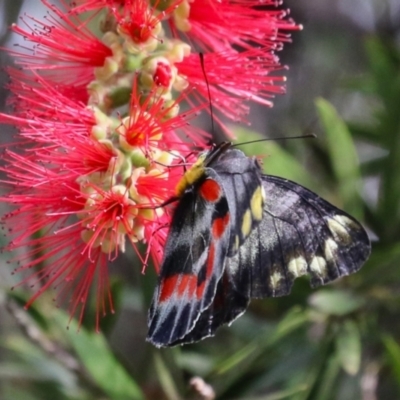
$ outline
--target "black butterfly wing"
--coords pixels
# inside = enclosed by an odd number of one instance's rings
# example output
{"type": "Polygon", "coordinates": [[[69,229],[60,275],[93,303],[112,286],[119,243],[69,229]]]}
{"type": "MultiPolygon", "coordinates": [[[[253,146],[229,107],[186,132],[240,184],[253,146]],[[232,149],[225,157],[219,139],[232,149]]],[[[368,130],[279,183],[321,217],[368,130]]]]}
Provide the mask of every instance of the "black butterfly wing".
{"type": "Polygon", "coordinates": [[[355,219],[302,186],[279,177],[263,175],[262,182],[265,193],[264,211],[262,220],[239,250],[237,254],[227,260],[226,269],[232,284],[246,297],[255,298],[281,296],[289,294],[294,281],[297,277],[308,274],[313,287],[325,284],[337,278],[358,271],[370,254],[370,242],[364,229],[355,219]]]}
{"type": "Polygon", "coordinates": [[[259,223],[263,217],[263,203],[261,173],[260,167],[255,158],[247,157],[242,151],[235,149],[230,149],[222,154],[213,168],[215,173],[218,175],[224,187],[224,191],[226,195],[231,217],[231,230],[230,243],[228,253],[228,257],[235,255],[238,249],[247,239],[251,232],[259,223]]]}
{"type": "MultiPolygon", "coordinates": [[[[209,336],[213,336],[220,325],[231,323],[245,311],[251,298],[274,297],[289,294],[295,278],[309,273],[312,286],[319,286],[340,277],[357,271],[368,258],[370,251],[370,245],[368,237],[361,225],[353,218],[307,189],[293,182],[275,176],[262,176],[262,183],[265,194],[265,201],[262,222],[253,229],[250,235],[234,256],[226,257],[224,274],[218,285],[214,300],[208,309],[203,311],[193,330],[184,337],[178,344],[194,342],[209,336]]],[[[241,182],[236,182],[240,188],[241,182]]]]}
{"type": "MultiPolygon", "coordinates": [[[[247,157],[242,152],[235,149],[230,149],[220,156],[217,164],[213,166],[212,174],[217,174],[223,186],[228,203],[230,218],[230,241],[224,267],[228,264],[229,257],[237,253],[238,248],[244,244],[254,228],[259,224],[262,217],[262,208],[263,202],[261,176],[259,165],[255,159],[247,157]]],[[[193,329],[181,339],[168,345],[192,343],[213,335],[219,326],[230,323],[240,316],[246,309],[250,301],[249,297],[243,295],[230,281],[228,273],[224,273],[218,284],[214,299],[210,306],[202,311],[193,329]]]]}
{"type": "Polygon", "coordinates": [[[353,218],[300,185],[278,177],[261,175],[257,162],[235,149],[228,149],[205,168],[204,176],[199,180],[184,194],[174,213],[158,284],[150,311],[148,340],[157,346],[169,346],[197,341],[213,334],[220,325],[231,322],[244,312],[251,298],[282,296],[289,293],[295,278],[306,274],[310,274],[312,287],[325,284],[339,277],[357,271],[369,256],[370,246],[368,236],[360,224],[353,218]],[[214,196],[216,189],[220,196],[214,196]]]}
{"type": "Polygon", "coordinates": [[[159,347],[168,346],[181,339],[192,330],[201,314],[213,301],[218,283],[223,273],[224,260],[228,250],[230,233],[228,204],[217,176],[212,179],[205,179],[198,183],[194,189],[186,192],[181,199],[175,209],[164,253],[164,258],[161,268],[158,283],[149,312],[149,330],[147,340],[159,347]],[[220,197],[210,200],[217,190],[220,197]]]}
{"type": "Polygon", "coordinates": [[[257,162],[234,149],[230,149],[218,157],[218,162],[211,167],[205,169],[204,177],[183,195],[174,213],[164,253],[165,257],[161,267],[159,281],[149,313],[149,331],[147,340],[158,346],[170,346],[194,341],[211,335],[219,325],[233,320],[244,311],[247,306],[249,298],[236,291],[234,287],[227,286],[229,279],[221,279],[227,257],[231,254],[235,254],[262,218],[262,198],[261,175],[257,162]]]}
{"type": "Polygon", "coordinates": [[[244,296],[236,290],[235,286],[230,283],[228,275],[225,273],[218,283],[217,290],[213,301],[209,307],[203,311],[196,322],[195,327],[186,335],[181,339],[173,343],[170,343],[170,346],[192,343],[214,335],[217,329],[221,326],[232,322],[245,312],[251,299],[244,296]]]}

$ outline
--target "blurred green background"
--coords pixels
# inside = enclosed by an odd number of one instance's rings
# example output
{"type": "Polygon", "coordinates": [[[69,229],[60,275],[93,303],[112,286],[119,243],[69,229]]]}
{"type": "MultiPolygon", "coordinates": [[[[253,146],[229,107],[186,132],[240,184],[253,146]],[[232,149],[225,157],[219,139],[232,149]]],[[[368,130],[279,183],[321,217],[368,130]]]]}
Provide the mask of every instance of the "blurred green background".
{"type": "MultiPolygon", "coordinates": [[[[317,290],[311,290],[306,279],[297,281],[289,297],[253,301],[248,311],[230,327],[222,327],[216,336],[196,344],[159,351],[145,342],[147,310],[155,284],[155,274],[149,267],[145,276],[140,274],[141,267],[130,252],[111,266],[117,313],[104,319],[101,335],[94,333],[92,316],[88,316],[78,335],[73,321],[67,331],[68,317],[53,306],[51,293],[43,297],[27,312],[22,308],[29,290],[9,291],[16,281],[3,254],[0,272],[0,400],[169,399],[209,399],[189,384],[191,378],[198,376],[206,389],[212,389],[217,399],[274,400],[282,399],[305,400],[400,399],[400,4],[399,0],[286,0],[285,6],[291,8],[293,18],[304,26],[304,31],[293,34],[293,44],[287,45],[281,54],[282,62],[289,65],[287,95],[276,98],[274,108],[266,111],[254,106],[252,110],[252,130],[270,137],[317,133],[318,139],[257,143],[256,154],[264,156],[264,168],[269,173],[288,177],[308,187],[361,220],[366,227],[373,242],[372,256],[359,273],[317,290]]],[[[39,1],[20,1],[0,0],[0,45],[10,45],[7,27],[25,10],[43,16],[39,1]]],[[[6,76],[0,75],[0,106],[4,107],[6,76]]],[[[11,140],[9,127],[2,127],[1,143],[11,140]]],[[[249,136],[248,129],[237,128],[238,137],[249,136]]],[[[10,62],[9,56],[1,52],[2,67],[10,62]]],[[[250,154],[253,146],[244,149],[250,154]]]]}

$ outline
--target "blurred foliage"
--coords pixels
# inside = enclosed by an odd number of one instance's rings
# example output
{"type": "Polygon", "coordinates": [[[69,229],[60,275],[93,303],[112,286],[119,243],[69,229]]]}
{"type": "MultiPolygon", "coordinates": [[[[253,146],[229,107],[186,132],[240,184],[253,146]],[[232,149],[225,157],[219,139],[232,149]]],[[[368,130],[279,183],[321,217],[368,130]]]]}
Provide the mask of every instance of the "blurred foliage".
{"type": "MultiPolygon", "coordinates": [[[[93,333],[90,322],[78,329],[74,321],[70,321],[62,310],[54,308],[49,297],[44,296],[27,311],[21,307],[27,295],[23,291],[7,292],[7,285],[2,285],[0,301],[8,311],[1,314],[2,322],[0,349],[0,398],[24,400],[68,399],[75,400],[104,399],[120,400],[153,399],[157,400],[204,399],[188,383],[192,377],[200,377],[215,391],[217,399],[276,400],[282,399],[301,400],[367,400],[400,398],[400,116],[400,53],[393,42],[374,35],[365,40],[366,68],[364,73],[344,82],[344,92],[361,98],[360,118],[345,122],[331,103],[322,98],[316,99],[315,106],[321,128],[317,139],[296,140],[283,142],[270,141],[246,146],[245,151],[263,158],[266,172],[288,178],[306,186],[363,221],[373,241],[372,256],[360,272],[327,287],[311,290],[306,279],[298,279],[291,295],[285,298],[253,301],[247,312],[230,327],[221,327],[216,337],[188,346],[159,350],[144,342],[146,314],[155,282],[154,272],[145,275],[138,286],[122,284],[124,279],[115,282],[113,290],[118,301],[117,314],[106,319],[103,333],[93,333]]],[[[237,135],[241,142],[259,136],[244,129],[238,129],[237,135]]]]}

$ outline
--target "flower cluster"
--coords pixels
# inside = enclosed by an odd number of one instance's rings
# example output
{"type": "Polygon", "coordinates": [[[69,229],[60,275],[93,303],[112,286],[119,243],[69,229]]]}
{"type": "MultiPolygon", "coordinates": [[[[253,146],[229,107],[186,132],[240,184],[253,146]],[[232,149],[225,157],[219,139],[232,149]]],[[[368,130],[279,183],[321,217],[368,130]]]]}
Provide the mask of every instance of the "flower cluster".
{"type": "Polygon", "coordinates": [[[193,149],[205,148],[210,139],[207,133],[187,123],[203,110],[207,110],[210,96],[219,121],[221,115],[230,119],[243,121],[248,111],[245,99],[268,105],[273,94],[282,92],[284,78],[273,73],[283,68],[275,54],[289,38],[288,32],[299,28],[287,16],[287,11],[277,9],[277,0],[77,0],[71,4],[63,0],[59,9],[47,0],[41,0],[49,12],[42,20],[24,16],[21,26],[14,25],[11,29],[28,43],[10,52],[14,56],[16,65],[9,68],[12,114],[0,114],[0,122],[15,125],[19,131],[16,142],[5,150],[3,158],[6,177],[3,181],[11,190],[0,200],[14,207],[3,219],[9,227],[10,242],[6,250],[24,249],[16,255],[19,265],[15,272],[30,271],[26,279],[36,290],[27,306],[49,287],[58,287],[57,302],[69,301],[71,313],[82,318],[92,282],[96,283],[97,319],[113,308],[108,279],[108,266],[129,243],[137,252],[145,266],[150,255],[157,269],[161,260],[170,217],[170,209],[161,205],[173,196],[176,185],[183,172],[182,162],[193,149]],[[142,257],[136,247],[138,242],[147,243],[148,253],[142,257]]]}

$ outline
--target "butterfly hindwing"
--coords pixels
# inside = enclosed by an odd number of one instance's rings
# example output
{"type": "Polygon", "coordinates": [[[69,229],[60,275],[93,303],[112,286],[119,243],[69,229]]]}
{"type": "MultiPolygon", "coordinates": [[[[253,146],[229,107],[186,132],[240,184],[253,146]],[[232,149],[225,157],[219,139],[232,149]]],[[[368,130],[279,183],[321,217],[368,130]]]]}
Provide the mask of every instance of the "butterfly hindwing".
{"type": "Polygon", "coordinates": [[[242,294],[251,298],[282,296],[290,293],[295,278],[309,274],[313,287],[325,284],[337,278],[357,271],[368,258],[370,251],[370,245],[368,237],[361,225],[353,218],[302,186],[290,181],[278,177],[263,175],[262,179],[265,195],[264,214],[261,222],[252,232],[248,239],[235,256],[228,259],[226,267],[232,282],[242,294]]]}

